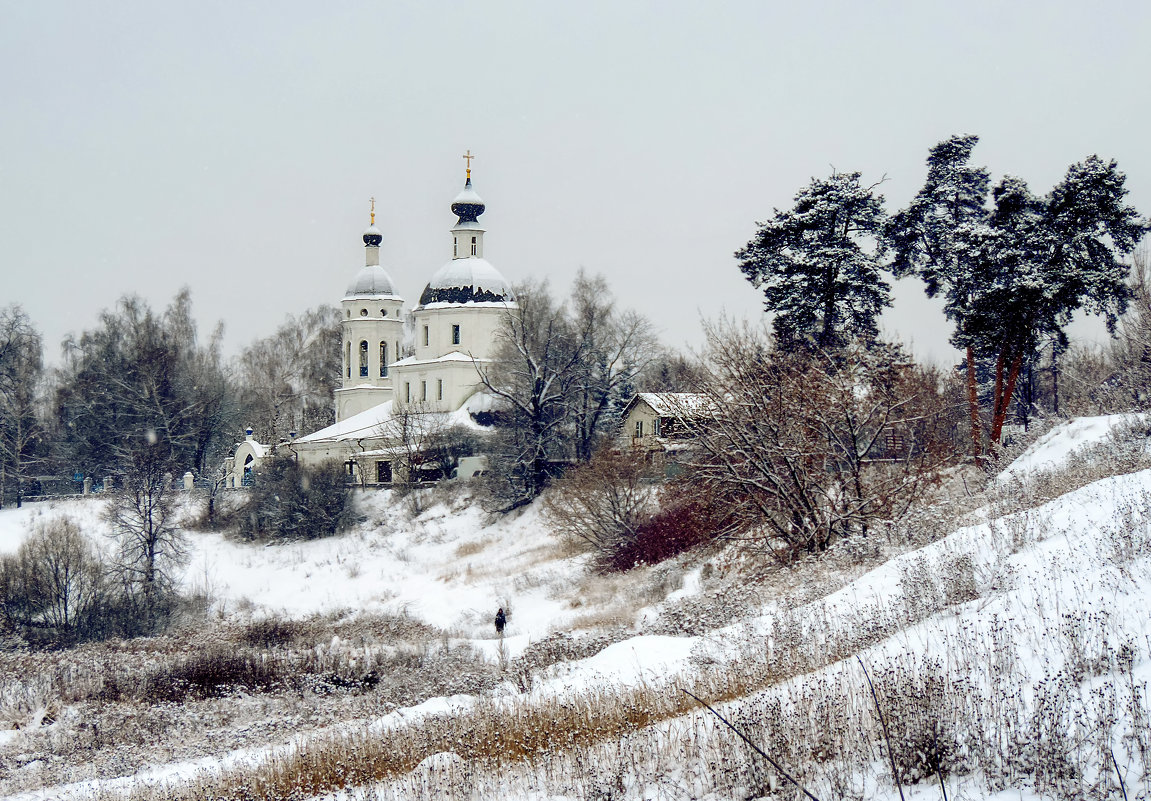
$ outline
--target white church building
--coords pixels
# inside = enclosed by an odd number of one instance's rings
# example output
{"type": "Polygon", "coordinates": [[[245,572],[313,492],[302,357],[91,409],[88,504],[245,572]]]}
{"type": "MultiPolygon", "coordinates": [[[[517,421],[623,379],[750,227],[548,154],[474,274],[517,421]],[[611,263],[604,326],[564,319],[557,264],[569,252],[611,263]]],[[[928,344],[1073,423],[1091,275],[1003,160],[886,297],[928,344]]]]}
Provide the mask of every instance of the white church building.
{"type": "Polygon", "coordinates": [[[432,275],[412,312],[414,342],[409,345],[410,355],[400,358],[404,344],[404,299],[397,294],[392,278],[380,264],[379,254],[382,236],[372,211],[370,227],[364,232],[365,266],[354,276],[341,301],[342,354],[341,385],[335,392],[335,424],[289,442],[272,445],[256,442],[250,433],[225,463],[226,486],[240,486],[251,471],[272,454],[293,453],[302,465],[312,465],[331,460],[342,462],[358,484],[390,484],[397,455],[405,447],[399,432],[416,417],[423,428],[460,426],[482,430],[474,416],[491,409],[491,398],[485,393],[476,368],[491,360],[497,332],[508,314],[518,309],[508,282],[484,256],[484,230],[478,220],[486,206],[472,187],[470,163],[464,188],[450,205],[458,219],[452,230],[452,258],[432,275]]]}

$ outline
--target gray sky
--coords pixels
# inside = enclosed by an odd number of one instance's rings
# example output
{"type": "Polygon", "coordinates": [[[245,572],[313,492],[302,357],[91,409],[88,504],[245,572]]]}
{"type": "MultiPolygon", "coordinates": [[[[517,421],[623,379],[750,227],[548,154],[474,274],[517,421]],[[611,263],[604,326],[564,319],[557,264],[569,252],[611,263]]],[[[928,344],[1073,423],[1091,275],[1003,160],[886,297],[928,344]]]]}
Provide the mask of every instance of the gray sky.
{"type": "MultiPolygon", "coordinates": [[[[0,305],[21,302],[45,336],[50,360],[66,332],[81,332],[122,295],[136,292],[161,309],[182,285],[190,286],[202,333],[223,320],[229,354],[273,331],[286,314],[336,301],[363,262],[362,233],[373,194],[384,239],[381,259],[411,306],[431,274],[450,257],[450,202],[462,184],[465,148],[475,153],[474,184],[487,203],[485,256],[511,280],[544,275],[564,291],[579,267],[606,275],[619,301],[649,315],[670,345],[698,344],[701,317],[759,315],[760,295],[741,277],[732,254],[813,176],[859,169],[870,182],[883,177],[889,212],[906,203],[922,183],[927,148],[953,133],[979,133],[976,158],[998,176],[1012,172],[1045,193],[1073,162],[1093,153],[1118,159],[1137,209],[1151,214],[1148,79],[1151,74],[1151,4],[1144,2],[808,2],[481,2],[48,3],[0,1],[0,305]]],[[[913,341],[920,356],[944,357],[949,326],[914,282],[897,288],[897,305],[885,318],[885,331],[913,341]]]]}

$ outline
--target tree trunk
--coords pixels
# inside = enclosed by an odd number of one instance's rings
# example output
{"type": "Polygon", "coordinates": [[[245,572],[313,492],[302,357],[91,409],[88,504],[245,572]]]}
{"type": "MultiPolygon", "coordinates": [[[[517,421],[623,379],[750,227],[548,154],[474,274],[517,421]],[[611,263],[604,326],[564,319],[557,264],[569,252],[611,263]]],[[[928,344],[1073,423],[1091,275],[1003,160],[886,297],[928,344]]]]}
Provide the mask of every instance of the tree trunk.
{"type": "Polygon", "coordinates": [[[982,436],[978,396],[976,369],[973,348],[969,345],[966,350],[967,368],[967,386],[969,406],[971,421],[971,432],[973,443],[973,455],[977,457],[981,456],[982,450],[982,436]]]}
{"type": "Polygon", "coordinates": [[[1002,398],[997,401],[995,414],[992,423],[991,441],[997,445],[1000,441],[1002,429],[1023,361],[1023,354],[1021,353],[1013,357],[1002,398]]]}

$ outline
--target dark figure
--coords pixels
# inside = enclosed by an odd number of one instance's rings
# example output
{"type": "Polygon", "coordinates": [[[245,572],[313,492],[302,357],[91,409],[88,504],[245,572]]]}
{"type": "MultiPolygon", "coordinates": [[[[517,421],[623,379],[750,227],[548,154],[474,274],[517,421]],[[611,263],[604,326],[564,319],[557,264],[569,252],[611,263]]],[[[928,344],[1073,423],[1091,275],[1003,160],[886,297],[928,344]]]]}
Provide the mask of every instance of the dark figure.
{"type": "Polygon", "coordinates": [[[503,609],[501,607],[496,614],[495,619],[495,627],[498,634],[502,636],[506,622],[506,617],[503,609]]]}

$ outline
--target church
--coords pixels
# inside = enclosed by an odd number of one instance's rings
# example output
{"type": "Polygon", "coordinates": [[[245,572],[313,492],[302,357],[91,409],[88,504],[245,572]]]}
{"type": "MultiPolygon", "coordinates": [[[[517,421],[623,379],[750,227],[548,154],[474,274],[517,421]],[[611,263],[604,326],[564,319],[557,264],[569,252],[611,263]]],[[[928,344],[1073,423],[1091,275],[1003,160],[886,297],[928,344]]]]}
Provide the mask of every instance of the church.
{"type": "Polygon", "coordinates": [[[472,186],[469,150],[465,185],[449,207],[458,220],[451,229],[452,257],[432,275],[410,315],[414,340],[405,344],[404,299],[398,295],[391,277],[380,264],[381,235],[372,210],[369,228],[364,231],[365,264],[353,278],[341,301],[341,386],[335,390],[335,424],[310,434],[281,443],[261,444],[249,434],[225,464],[225,486],[241,486],[262,460],[273,455],[292,454],[304,466],[336,461],[344,464],[351,480],[363,485],[389,484],[396,477],[402,451],[411,447],[410,434],[414,419],[422,431],[460,427],[481,432],[487,428],[476,421],[492,409],[492,398],[484,392],[477,368],[491,361],[498,329],[518,308],[509,283],[484,256],[484,229],[479,220],[486,206],[472,186]]]}

